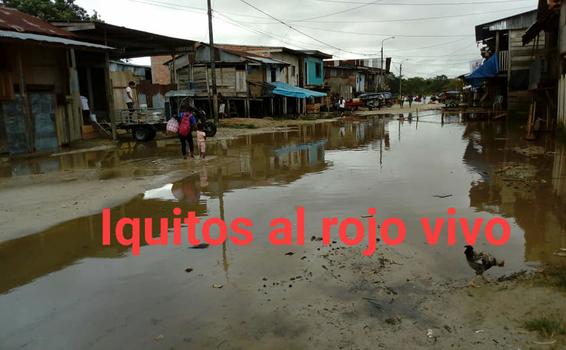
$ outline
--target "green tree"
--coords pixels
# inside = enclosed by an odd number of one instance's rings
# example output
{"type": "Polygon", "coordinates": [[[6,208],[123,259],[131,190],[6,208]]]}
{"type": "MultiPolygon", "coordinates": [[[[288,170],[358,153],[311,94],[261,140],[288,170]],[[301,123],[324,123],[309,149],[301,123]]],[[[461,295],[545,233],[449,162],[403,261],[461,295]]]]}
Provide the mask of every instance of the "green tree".
{"type": "Polygon", "coordinates": [[[3,5],[7,6],[40,18],[46,21],[100,21],[100,17],[95,10],[93,15],[89,15],[86,10],[75,3],[75,0],[0,0],[3,5]]]}
{"type": "MultiPolygon", "coordinates": [[[[403,79],[402,83],[403,89],[403,95],[431,95],[440,93],[444,91],[461,89],[463,84],[459,79],[451,79],[444,75],[440,75],[433,78],[412,77],[412,78],[403,79]]],[[[392,93],[397,94],[399,93],[399,83],[400,85],[399,77],[391,77],[389,83],[392,93]]]]}

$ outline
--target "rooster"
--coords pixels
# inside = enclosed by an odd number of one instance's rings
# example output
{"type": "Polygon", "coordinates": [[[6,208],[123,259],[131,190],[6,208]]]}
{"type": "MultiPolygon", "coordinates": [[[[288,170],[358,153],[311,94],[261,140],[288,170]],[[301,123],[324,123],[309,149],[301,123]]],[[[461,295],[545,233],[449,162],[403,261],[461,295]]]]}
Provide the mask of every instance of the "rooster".
{"type": "Polygon", "coordinates": [[[479,275],[485,281],[487,282],[487,280],[483,275],[483,273],[495,266],[501,267],[505,266],[505,260],[499,260],[487,253],[481,252],[475,252],[473,247],[468,245],[465,251],[466,258],[469,265],[476,273],[476,277],[470,281],[470,286],[475,287],[474,281],[479,275]]]}

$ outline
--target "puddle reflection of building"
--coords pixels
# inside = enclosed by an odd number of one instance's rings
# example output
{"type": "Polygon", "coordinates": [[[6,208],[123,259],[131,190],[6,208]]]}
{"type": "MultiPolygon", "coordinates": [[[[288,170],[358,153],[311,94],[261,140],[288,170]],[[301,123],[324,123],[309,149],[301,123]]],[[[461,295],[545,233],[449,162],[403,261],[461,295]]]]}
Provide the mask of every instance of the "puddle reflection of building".
{"type": "MultiPolygon", "coordinates": [[[[554,156],[545,155],[539,158],[527,157],[516,152],[516,142],[520,139],[520,135],[504,127],[492,127],[484,123],[471,123],[467,125],[464,137],[468,139],[469,143],[464,156],[464,162],[480,175],[481,179],[471,184],[470,193],[471,207],[503,217],[513,217],[524,232],[526,261],[541,262],[553,264],[564,264],[563,259],[558,258],[552,254],[560,248],[566,246],[566,209],[563,184],[550,180],[566,176],[563,165],[564,157],[559,148],[554,156]]],[[[540,144],[546,144],[544,139],[540,144]]]]}
{"type": "Polygon", "coordinates": [[[555,195],[559,197],[562,201],[566,203],[566,145],[562,143],[557,143],[556,147],[554,165],[552,179],[553,187],[555,195]]]}
{"type": "MultiPolygon", "coordinates": [[[[118,245],[114,238],[110,247],[102,246],[102,218],[101,214],[91,216],[75,219],[58,225],[42,232],[15,240],[0,243],[0,294],[22,285],[27,284],[42,276],[65,268],[85,258],[121,258],[127,255],[129,248],[118,245]]],[[[199,178],[193,180],[189,179],[188,183],[180,186],[183,192],[182,200],[176,200],[171,191],[174,185],[170,185],[166,188],[154,190],[154,196],[148,195],[139,195],[127,203],[111,209],[111,227],[115,227],[118,220],[125,217],[132,218],[153,218],[152,233],[153,237],[158,237],[160,233],[160,219],[165,218],[171,222],[174,217],[173,210],[179,207],[183,212],[194,211],[199,216],[207,216],[207,203],[196,199],[200,197],[199,178]],[[169,195],[158,195],[157,193],[166,194],[168,190],[169,195]]],[[[142,233],[142,246],[146,245],[144,237],[145,229],[142,233]]]]}

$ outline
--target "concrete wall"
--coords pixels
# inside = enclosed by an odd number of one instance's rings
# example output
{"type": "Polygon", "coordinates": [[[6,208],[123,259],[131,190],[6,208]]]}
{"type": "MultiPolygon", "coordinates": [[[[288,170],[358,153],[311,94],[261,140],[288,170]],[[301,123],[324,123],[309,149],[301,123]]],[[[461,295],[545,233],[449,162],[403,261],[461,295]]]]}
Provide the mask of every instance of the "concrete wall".
{"type": "Polygon", "coordinates": [[[289,67],[284,68],[285,80],[283,81],[293,86],[299,86],[299,79],[300,59],[295,55],[290,54],[281,52],[275,52],[271,54],[272,58],[288,63],[289,67]]]}

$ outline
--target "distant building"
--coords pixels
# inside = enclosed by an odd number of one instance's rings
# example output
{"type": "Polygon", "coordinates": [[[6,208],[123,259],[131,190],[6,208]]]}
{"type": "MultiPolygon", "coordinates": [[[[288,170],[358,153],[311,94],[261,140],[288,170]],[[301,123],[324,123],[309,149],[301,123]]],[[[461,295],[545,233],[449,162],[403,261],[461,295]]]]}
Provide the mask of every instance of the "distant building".
{"type": "MultiPolygon", "coordinates": [[[[253,116],[303,114],[311,110],[320,110],[321,105],[327,102],[311,103],[310,110],[305,96],[324,96],[325,94],[308,93],[311,90],[289,92],[294,87],[305,87],[320,91],[324,90],[323,58],[332,56],[316,51],[303,52],[281,47],[270,47],[215,44],[216,85],[219,95],[226,108],[225,113],[232,116],[253,116]],[[284,90],[289,96],[278,95],[284,90]]],[[[196,50],[194,56],[186,55],[177,56],[175,60],[171,60],[165,63],[177,78],[179,88],[191,90],[195,93],[195,101],[204,109],[210,109],[211,86],[210,45],[200,44],[196,50]]]]}
{"type": "Polygon", "coordinates": [[[349,99],[356,97],[363,93],[374,92],[388,89],[385,83],[388,73],[376,67],[370,67],[369,64],[373,65],[372,60],[335,60],[333,61],[325,61],[325,84],[333,95],[342,97],[349,99]]]}

